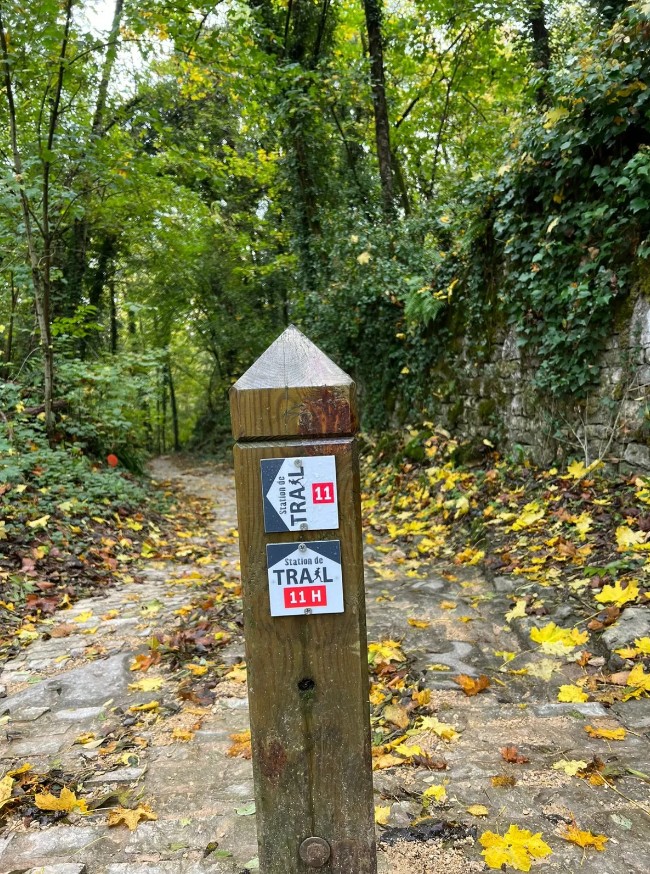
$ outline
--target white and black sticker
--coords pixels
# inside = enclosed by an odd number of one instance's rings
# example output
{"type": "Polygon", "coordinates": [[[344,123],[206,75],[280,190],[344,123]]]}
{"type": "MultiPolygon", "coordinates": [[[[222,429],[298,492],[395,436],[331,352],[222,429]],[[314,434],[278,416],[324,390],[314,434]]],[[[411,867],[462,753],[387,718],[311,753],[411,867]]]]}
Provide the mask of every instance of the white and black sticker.
{"type": "Polygon", "coordinates": [[[270,544],[266,546],[271,616],[303,615],[344,612],[340,540],[284,544],[270,544]]]}
{"type": "Polygon", "coordinates": [[[339,528],[336,471],[336,457],[330,456],[279,458],[261,460],[261,471],[263,496],[264,528],[266,533],[308,530],[330,530],[339,528]]]}

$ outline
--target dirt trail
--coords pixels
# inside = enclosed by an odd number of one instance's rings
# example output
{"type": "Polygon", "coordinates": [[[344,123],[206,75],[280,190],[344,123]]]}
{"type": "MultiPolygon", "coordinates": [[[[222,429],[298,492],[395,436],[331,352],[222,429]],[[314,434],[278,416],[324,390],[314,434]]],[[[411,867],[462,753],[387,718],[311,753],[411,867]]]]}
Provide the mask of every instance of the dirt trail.
{"type": "MultiPolygon", "coordinates": [[[[141,580],[84,601],[54,618],[75,629],[65,637],[37,640],[3,668],[0,681],[9,696],[0,701],[0,776],[29,762],[33,772],[81,776],[84,795],[102,802],[89,816],[75,812],[55,823],[31,818],[29,827],[14,817],[0,834],[0,874],[42,867],[50,874],[236,874],[256,868],[251,762],[227,755],[232,735],[246,730],[248,709],[241,670],[218,682],[216,700],[206,704],[197,686],[178,704],[185,683],[155,664],[146,672],[131,671],[135,656],[149,653],[147,643],[156,632],[169,629],[205,595],[236,584],[238,569],[234,488],[230,470],[213,465],[162,457],[151,466],[155,479],[172,481],[174,489],[214,502],[214,516],[209,532],[189,537],[187,542],[211,547],[207,558],[144,563],[141,580]],[[123,825],[109,827],[106,816],[120,803],[131,808],[145,802],[158,818],[141,822],[132,832],[123,825]],[[143,677],[162,677],[159,688],[133,690],[128,687],[143,677]]],[[[407,574],[400,551],[380,543],[366,548],[368,624],[370,641],[398,641],[412,661],[411,673],[430,694],[429,712],[460,735],[449,742],[431,730],[418,739],[430,756],[448,763],[445,771],[406,765],[375,771],[376,805],[388,809],[386,838],[393,838],[423,813],[422,792],[444,783],[447,799],[429,803],[432,820],[458,825],[440,840],[380,846],[379,863],[383,874],[451,874],[483,870],[480,845],[472,839],[488,829],[503,834],[511,824],[541,833],[553,852],[537,864],[540,870],[608,874],[646,874],[650,869],[648,784],[638,773],[647,773],[649,710],[645,701],[615,717],[598,704],[558,704],[556,685],[571,682],[573,667],[555,659],[554,681],[500,671],[505,658],[494,653],[521,651],[522,645],[504,620],[509,585],[502,578],[495,587],[475,571],[439,568],[407,574]],[[613,789],[552,767],[561,760],[593,762],[594,756],[619,776],[613,789]],[[602,853],[563,841],[558,831],[575,817],[580,828],[609,837],[602,853]],[[468,698],[451,678],[460,674],[491,679],[489,689],[468,698]],[[585,725],[615,727],[622,723],[629,729],[623,742],[591,738],[585,725]],[[529,762],[507,763],[499,750],[513,745],[529,762]],[[480,818],[467,812],[469,805],[484,805],[488,815],[480,818]],[[408,624],[414,617],[427,627],[408,624]]],[[[243,644],[231,621],[228,645],[219,651],[218,660],[228,668],[243,659],[243,644]]],[[[514,664],[518,667],[540,665],[544,657],[532,652],[514,664]]],[[[200,663],[184,674],[203,672],[200,663]]]]}

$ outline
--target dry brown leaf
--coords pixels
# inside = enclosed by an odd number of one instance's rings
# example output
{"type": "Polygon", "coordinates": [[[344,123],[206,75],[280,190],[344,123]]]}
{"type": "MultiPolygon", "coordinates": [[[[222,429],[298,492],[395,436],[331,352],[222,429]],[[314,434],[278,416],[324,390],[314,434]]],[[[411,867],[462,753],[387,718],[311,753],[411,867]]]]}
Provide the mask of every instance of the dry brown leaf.
{"type": "Polygon", "coordinates": [[[373,770],[380,770],[402,765],[406,764],[406,760],[402,758],[389,754],[381,755],[373,759],[373,770]]]}
{"type": "Polygon", "coordinates": [[[403,706],[391,704],[386,707],[383,712],[383,716],[387,721],[401,729],[405,729],[408,728],[409,722],[409,718],[407,710],[403,706]]]}
{"type": "Polygon", "coordinates": [[[158,653],[152,654],[141,654],[136,655],[130,666],[130,670],[133,671],[140,670],[145,671],[159,660],[160,657],[158,653]]]}
{"type": "Polygon", "coordinates": [[[524,755],[520,754],[515,746],[507,746],[499,749],[504,760],[510,763],[521,764],[527,763],[531,760],[524,755]]]}
{"type": "Polygon", "coordinates": [[[50,636],[53,638],[61,638],[68,637],[72,633],[77,631],[78,629],[74,626],[70,624],[63,624],[56,626],[49,631],[50,636]]]}
{"type": "Polygon", "coordinates": [[[443,758],[439,757],[434,758],[427,753],[420,755],[414,755],[411,761],[416,767],[423,768],[430,770],[446,770],[448,767],[448,763],[443,758]]]}
{"type": "Polygon", "coordinates": [[[116,826],[122,823],[126,825],[131,830],[135,830],[140,821],[157,820],[158,816],[150,809],[149,805],[145,803],[140,803],[137,808],[131,809],[120,807],[110,810],[107,817],[107,822],[110,827],[116,826]]]}
{"type": "Polygon", "coordinates": [[[627,685],[627,681],[631,671],[627,670],[625,671],[617,672],[612,674],[607,677],[607,682],[611,684],[623,686],[627,685]]]}
{"type": "Polygon", "coordinates": [[[485,675],[480,675],[478,679],[475,679],[466,675],[461,674],[453,678],[455,683],[459,685],[467,696],[471,697],[476,695],[490,686],[490,679],[485,675]]]}

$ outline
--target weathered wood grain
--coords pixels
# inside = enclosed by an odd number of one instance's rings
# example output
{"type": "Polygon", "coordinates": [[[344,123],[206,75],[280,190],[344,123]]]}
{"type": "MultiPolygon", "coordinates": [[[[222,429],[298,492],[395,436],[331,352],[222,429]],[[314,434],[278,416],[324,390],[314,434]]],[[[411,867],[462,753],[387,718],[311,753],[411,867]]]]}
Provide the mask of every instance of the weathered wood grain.
{"type": "Polygon", "coordinates": [[[296,330],[289,328],[286,345],[276,342],[272,358],[260,370],[255,366],[233,387],[231,398],[237,437],[244,438],[235,446],[235,460],[249,694],[260,865],[261,874],[307,874],[315,869],[299,858],[300,844],[309,837],[323,838],[331,848],[331,856],[322,869],[337,874],[377,874],[373,808],[366,631],[357,447],[355,438],[346,434],[356,426],[354,383],[296,330]],[[265,534],[260,459],[332,455],[336,457],[340,530],[265,534]],[[345,609],[343,613],[271,617],[266,558],[266,544],[340,539],[345,609]],[[318,421],[325,434],[318,439],[286,440],[288,410],[282,405],[266,407],[274,379],[291,384],[286,387],[314,404],[332,387],[318,384],[322,379],[336,379],[346,398],[348,418],[334,423],[346,436],[328,438],[331,422],[327,416],[318,421]],[[284,364],[276,369],[278,349],[300,350],[298,375],[288,376],[284,364]],[[263,402],[254,399],[255,386],[267,397],[263,402]]]}
{"type": "Polygon", "coordinates": [[[231,388],[231,413],[233,436],[237,439],[247,440],[309,436],[353,435],[358,429],[355,382],[346,374],[294,326],[290,326],[231,388]]]}

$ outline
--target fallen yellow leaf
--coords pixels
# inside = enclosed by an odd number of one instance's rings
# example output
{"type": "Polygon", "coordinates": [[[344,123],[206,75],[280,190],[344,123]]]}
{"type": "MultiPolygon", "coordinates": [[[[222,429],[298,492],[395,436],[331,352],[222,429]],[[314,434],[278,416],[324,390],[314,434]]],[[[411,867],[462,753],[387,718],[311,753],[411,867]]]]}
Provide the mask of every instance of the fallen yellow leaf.
{"type": "Polygon", "coordinates": [[[544,508],[540,506],[537,502],[531,502],[524,507],[522,512],[516,519],[511,526],[511,530],[518,531],[530,527],[544,518],[545,512],[544,508]]]}
{"type": "Polygon", "coordinates": [[[246,665],[236,665],[231,671],[226,674],[226,678],[238,683],[242,684],[246,683],[247,679],[247,670],[246,665]]]}
{"type": "Polygon", "coordinates": [[[588,701],[589,695],[583,692],[581,688],[575,685],[562,685],[559,689],[557,699],[559,702],[570,703],[582,703],[588,701]]]}
{"type": "Polygon", "coordinates": [[[646,655],[650,655],[650,637],[647,636],[642,638],[636,638],[634,641],[635,646],[638,650],[640,654],[646,655]]]}
{"type": "Polygon", "coordinates": [[[406,759],[388,753],[373,758],[373,770],[380,770],[402,765],[406,764],[406,759]]]}
{"type": "Polygon", "coordinates": [[[191,741],[194,737],[194,732],[181,728],[177,727],[172,730],[172,738],[178,740],[182,741],[187,742],[191,741]]]}
{"type": "Polygon", "coordinates": [[[94,618],[93,614],[91,610],[83,611],[75,617],[74,617],[73,621],[80,623],[84,623],[88,621],[93,618],[94,618]]]}
{"type": "Polygon", "coordinates": [[[145,692],[158,691],[162,686],[164,681],[162,677],[147,677],[130,684],[128,687],[130,691],[139,692],[137,691],[145,692]]]}
{"type": "Polygon", "coordinates": [[[74,793],[65,786],[61,791],[59,798],[50,793],[35,794],[34,798],[36,806],[41,810],[58,811],[69,813],[75,810],[81,813],[88,813],[86,800],[78,799],[74,793]]]}
{"type": "Polygon", "coordinates": [[[626,732],[625,728],[621,727],[614,729],[610,729],[594,727],[590,725],[585,726],[585,730],[589,735],[590,737],[603,739],[620,741],[624,740],[626,736],[626,732]]]}
{"type": "Polygon", "coordinates": [[[27,772],[31,771],[33,766],[29,763],[25,763],[19,767],[8,772],[8,776],[15,777],[27,772]]]}
{"type": "Polygon", "coordinates": [[[588,765],[587,761],[577,760],[565,760],[563,759],[553,764],[552,768],[556,770],[562,770],[569,776],[575,776],[580,771],[585,769],[588,765]]]}
{"type": "Polygon", "coordinates": [[[551,659],[541,659],[539,662],[529,665],[527,671],[529,675],[542,680],[549,681],[554,671],[559,670],[559,663],[551,659]]]}
{"type": "Polygon", "coordinates": [[[455,683],[457,683],[468,697],[474,696],[488,688],[490,684],[489,678],[485,675],[481,675],[476,679],[462,674],[453,678],[455,683]]]}
{"type": "Polygon", "coordinates": [[[510,775],[503,774],[492,776],[490,779],[492,785],[497,788],[509,788],[516,785],[516,779],[510,775]]]}
{"type": "Polygon", "coordinates": [[[423,620],[419,620],[414,618],[407,618],[407,623],[411,626],[417,628],[424,629],[430,627],[431,622],[423,620]]]}
{"type": "Polygon", "coordinates": [[[417,731],[433,731],[444,740],[448,741],[452,741],[460,737],[460,733],[454,729],[452,725],[441,722],[435,717],[423,717],[417,724],[417,731]]]}
{"type": "Polygon", "coordinates": [[[409,759],[416,756],[422,756],[425,754],[419,745],[410,745],[406,743],[400,743],[393,747],[393,751],[397,753],[405,758],[409,759]]]}
{"type": "Polygon", "coordinates": [[[585,643],[589,639],[588,631],[580,632],[575,628],[567,629],[557,626],[555,623],[551,622],[541,628],[533,628],[530,632],[530,637],[532,641],[539,643],[542,651],[548,654],[555,655],[564,655],[570,652],[578,645],[585,643]]]}
{"type": "Polygon", "coordinates": [[[14,781],[13,777],[8,774],[0,780],[0,809],[11,800],[14,781]]]}
{"type": "Polygon", "coordinates": [[[391,806],[375,806],[375,822],[379,825],[387,825],[388,819],[390,815],[391,810],[391,806]]]}
{"type": "Polygon", "coordinates": [[[534,834],[527,830],[520,829],[515,825],[511,825],[505,835],[501,836],[489,831],[480,836],[480,843],[485,848],[482,852],[487,866],[493,869],[501,869],[503,865],[508,865],[519,871],[529,871],[531,867],[531,860],[545,857],[551,854],[551,849],[542,838],[541,833],[534,834]]]}
{"type": "Polygon", "coordinates": [[[147,712],[157,710],[160,706],[160,702],[155,700],[143,704],[131,706],[129,709],[130,712],[147,712]]]}
{"type": "Polygon", "coordinates": [[[644,542],[645,537],[644,533],[640,531],[634,531],[628,526],[619,526],[616,530],[617,551],[621,552],[626,551],[644,542]]]}
{"type": "Polygon", "coordinates": [[[628,646],[615,650],[615,653],[625,659],[632,659],[641,653],[640,648],[628,646]]]}
{"type": "Polygon", "coordinates": [[[424,689],[424,690],[413,691],[412,699],[417,707],[422,707],[426,706],[431,702],[432,694],[431,689],[424,689]]]}
{"type": "Polygon", "coordinates": [[[241,757],[248,760],[252,759],[251,736],[250,729],[243,732],[230,734],[230,739],[234,742],[227,751],[226,755],[230,757],[241,757]]]}
{"type": "Polygon", "coordinates": [[[87,744],[94,740],[95,740],[95,733],[84,733],[80,735],[75,739],[74,743],[82,745],[87,744]]]}
{"type": "Polygon", "coordinates": [[[638,596],[640,591],[638,585],[633,580],[624,589],[618,579],[614,585],[605,585],[601,591],[595,596],[595,600],[601,603],[612,603],[619,607],[621,607],[630,602],[634,601],[638,596]]]}
{"type": "Polygon", "coordinates": [[[422,793],[423,805],[425,808],[429,806],[431,798],[437,802],[441,803],[445,801],[447,797],[446,789],[444,785],[431,785],[422,793]]]}
{"type": "Polygon", "coordinates": [[[116,826],[122,823],[126,825],[131,830],[135,830],[140,821],[157,820],[158,816],[150,809],[149,805],[145,803],[140,803],[137,808],[131,809],[125,808],[120,806],[109,811],[107,818],[107,822],[110,827],[116,826]]]}
{"type": "Polygon", "coordinates": [[[372,665],[387,664],[393,661],[397,662],[401,662],[405,661],[405,656],[401,649],[399,641],[387,640],[380,643],[372,643],[368,644],[369,662],[372,665]]]}
{"type": "Polygon", "coordinates": [[[465,810],[471,815],[477,817],[483,817],[489,815],[489,810],[486,806],[478,804],[471,805],[465,810]]]}
{"type": "Polygon", "coordinates": [[[505,618],[508,623],[517,618],[526,618],[526,598],[517,599],[514,607],[505,614],[505,618]]]}
{"type": "Polygon", "coordinates": [[[599,851],[604,851],[604,846],[608,839],[605,835],[595,835],[588,831],[580,830],[577,825],[574,823],[566,826],[560,833],[560,837],[576,844],[582,848],[592,846],[599,851]]]}
{"type": "Polygon", "coordinates": [[[645,673],[643,665],[639,662],[630,672],[626,685],[630,687],[635,687],[637,690],[642,691],[650,692],[650,674],[645,673]]]}

